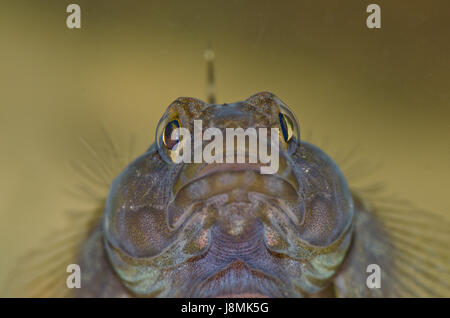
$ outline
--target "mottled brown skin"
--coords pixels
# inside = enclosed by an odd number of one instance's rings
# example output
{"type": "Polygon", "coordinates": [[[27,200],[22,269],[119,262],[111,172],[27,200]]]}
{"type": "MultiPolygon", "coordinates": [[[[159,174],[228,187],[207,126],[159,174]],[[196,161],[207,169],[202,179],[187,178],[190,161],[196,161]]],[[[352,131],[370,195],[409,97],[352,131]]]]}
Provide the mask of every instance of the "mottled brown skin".
{"type": "MultiPolygon", "coordinates": [[[[174,164],[167,160],[170,151],[153,144],[148,151],[129,165],[114,181],[107,199],[104,217],[82,249],[81,262],[83,287],[76,294],[82,297],[124,297],[128,296],[151,297],[318,297],[371,295],[365,284],[366,266],[372,262],[387,263],[370,243],[370,233],[381,231],[359,199],[353,200],[344,177],[334,162],[319,149],[307,143],[301,142],[295,132],[293,140],[287,141],[280,138],[281,159],[279,173],[270,176],[258,174],[253,167],[244,165],[220,164],[208,167],[204,164],[174,164]]],[[[178,98],[168,109],[159,126],[177,117],[183,127],[192,130],[193,119],[203,119],[203,128],[250,127],[280,127],[279,112],[287,113],[296,124],[295,119],[283,103],[271,93],[264,92],[252,96],[245,101],[229,105],[209,105],[192,98],[178,98]]]]}
{"type": "Polygon", "coordinates": [[[82,271],[82,280],[83,284],[81,289],[75,289],[75,297],[131,297],[132,295],[121,282],[119,278],[114,271],[107,257],[103,244],[103,240],[101,226],[97,226],[89,238],[82,247],[80,268],[87,269],[82,271]]]}
{"type": "MultiPolygon", "coordinates": [[[[357,234],[357,230],[353,235],[353,241],[345,260],[334,278],[327,288],[315,294],[310,294],[309,297],[362,297],[389,296],[389,287],[382,290],[366,288],[366,268],[368,264],[381,264],[385,267],[395,266],[386,256],[387,254],[383,246],[374,247],[372,244],[378,240],[381,232],[385,237],[385,241],[389,241],[389,235],[378,222],[357,197],[355,201],[355,228],[361,229],[360,233],[370,233],[370,235],[357,234]],[[376,249],[382,249],[376,258],[376,249]],[[387,290],[387,294],[381,294],[387,290]],[[370,239],[375,237],[378,239],[370,239]]],[[[104,249],[100,225],[98,226],[83,247],[80,266],[89,270],[83,272],[83,288],[75,290],[75,296],[80,297],[136,297],[122,283],[110,264],[104,249]]],[[[247,294],[237,295],[229,294],[221,297],[249,298],[264,297],[257,294],[247,294]]]]}

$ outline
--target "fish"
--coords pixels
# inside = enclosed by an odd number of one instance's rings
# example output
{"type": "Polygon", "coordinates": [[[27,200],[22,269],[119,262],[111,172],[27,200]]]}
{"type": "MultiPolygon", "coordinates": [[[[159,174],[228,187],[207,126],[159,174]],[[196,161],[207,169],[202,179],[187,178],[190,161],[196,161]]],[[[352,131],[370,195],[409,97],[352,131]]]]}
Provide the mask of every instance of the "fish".
{"type": "Polygon", "coordinates": [[[353,201],[344,177],[335,164],[321,150],[307,143],[299,143],[297,123],[287,106],[271,93],[263,92],[254,95],[244,101],[231,104],[208,104],[194,98],[179,98],[170,105],[160,121],[155,143],[141,156],[128,165],[113,182],[106,200],[104,214],[99,228],[88,241],[80,260],[80,267],[87,269],[108,259],[112,275],[105,277],[105,266],[98,267],[99,272],[88,270],[90,276],[81,276],[85,286],[79,292],[101,286],[101,295],[114,281],[113,276],[126,288],[121,293],[131,292],[140,296],[183,297],[239,297],[246,295],[277,297],[296,297],[319,293],[337,270],[349,248],[353,231],[353,201]],[[273,174],[261,174],[259,164],[235,163],[208,163],[184,162],[176,164],[173,155],[173,141],[170,137],[174,121],[178,121],[177,126],[194,130],[194,120],[202,119],[203,130],[212,129],[279,127],[285,134],[274,136],[280,139],[279,170],[273,174]],[[98,254],[100,242],[103,246],[104,254],[98,254]]]}
{"type": "MultiPolygon", "coordinates": [[[[88,189],[81,189],[94,199],[96,208],[91,211],[72,214],[69,227],[53,235],[43,247],[23,259],[28,271],[35,269],[33,279],[27,278],[25,293],[39,297],[296,297],[450,297],[450,226],[447,220],[436,214],[416,208],[407,202],[381,196],[377,190],[352,187],[351,174],[361,174],[351,165],[344,167],[356,155],[350,152],[344,160],[335,160],[321,148],[301,138],[300,124],[292,110],[272,92],[263,91],[235,103],[217,104],[212,88],[207,102],[191,97],[180,97],[170,104],[159,122],[154,142],[138,157],[128,161],[112,139],[108,138],[104,153],[84,142],[93,159],[94,165],[78,166],[78,171],[99,188],[98,195],[88,189]],[[225,133],[229,128],[246,129],[277,128],[276,139],[262,138],[266,146],[278,151],[280,165],[274,174],[261,174],[262,163],[232,162],[179,162],[182,139],[172,132],[181,127],[194,132],[195,120],[202,122],[202,132],[211,127],[225,133]],[[71,289],[66,286],[66,266],[72,263],[78,264],[81,270],[81,287],[71,289]],[[369,282],[373,265],[379,272],[379,283],[372,286],[369,282]]],[[[228,149],[223,145],[214,152],[228,159],[228,149]]],[[[250,147],[246,145],[243,158],[250,160],[250,147]]],[[[232,158],[238,153],[237,148],[232,148],[232,158]]],[[[21,266],[13,278],[20,277],[21,266]]]]}

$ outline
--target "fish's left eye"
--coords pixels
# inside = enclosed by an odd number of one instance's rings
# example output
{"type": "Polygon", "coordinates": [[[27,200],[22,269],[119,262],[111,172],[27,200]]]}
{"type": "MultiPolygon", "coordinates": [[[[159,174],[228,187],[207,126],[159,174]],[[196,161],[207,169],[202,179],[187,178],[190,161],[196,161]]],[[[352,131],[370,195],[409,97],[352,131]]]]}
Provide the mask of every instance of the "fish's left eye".
{"type": "Polygon", "coordinates": [[[281,129],[282,134],[285,142],[289,142],[292,139],[294,131],[294,126],[292,121],[289,116],[280,112],[279,114],[279,118],[281,129]]]}

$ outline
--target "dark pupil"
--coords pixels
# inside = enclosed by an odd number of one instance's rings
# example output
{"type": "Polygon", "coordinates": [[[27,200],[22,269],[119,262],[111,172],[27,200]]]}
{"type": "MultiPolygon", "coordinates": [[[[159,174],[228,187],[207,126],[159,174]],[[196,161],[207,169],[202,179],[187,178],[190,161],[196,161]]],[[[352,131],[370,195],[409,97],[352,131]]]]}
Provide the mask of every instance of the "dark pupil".
{"type": "Polygon", "coordinates": [[[168,149],[171,149],[177,144],[179,140],[177,139],[171,139],[172,133],[176,128],[179,128],[179,124],[177,120],[172,120],[174,121],[169,122],[166,127],[164,133],[164,138],[165,144],[168,149]]]}
{"type": "Polygon", "coordinates": [[[283,136],[285,141],[287,142],[289,137],[288,132],[288,130],[285,116],[281,113],[279,113],[279,116],[280,124],[283,136]]]}

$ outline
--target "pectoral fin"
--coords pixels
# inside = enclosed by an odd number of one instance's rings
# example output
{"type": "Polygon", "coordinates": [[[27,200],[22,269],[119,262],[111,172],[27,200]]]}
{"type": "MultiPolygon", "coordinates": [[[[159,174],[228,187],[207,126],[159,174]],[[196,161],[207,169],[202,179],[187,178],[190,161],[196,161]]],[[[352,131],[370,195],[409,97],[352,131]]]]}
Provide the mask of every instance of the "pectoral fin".
{"type": "Polygon", "coordinates": [[[450,297],[450,250],[448,246],[450,242],[450,226],[447,220],[430,212],[419,210],[404,202],[400,203],[391,202],[380,198],[377,205],[370,207],[354,195],[355,207],[355,230],[352,245],[343,266],[334,280],[336,294],[341,297],[446,297],[450,297]],[[367,279],[373,272],[367,270],[370,264],[378,264],[380,271],[380,288],[368,288],[367,279]]]}

